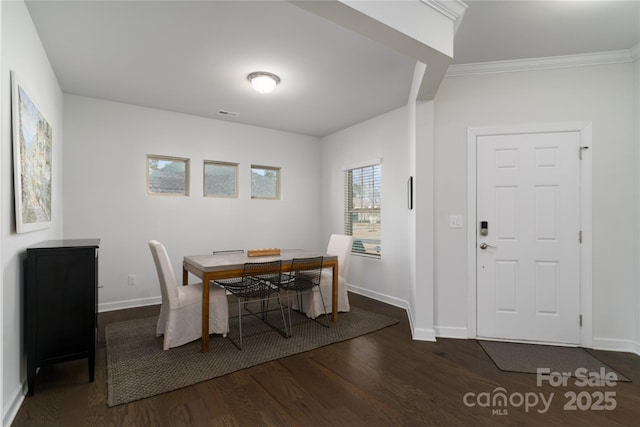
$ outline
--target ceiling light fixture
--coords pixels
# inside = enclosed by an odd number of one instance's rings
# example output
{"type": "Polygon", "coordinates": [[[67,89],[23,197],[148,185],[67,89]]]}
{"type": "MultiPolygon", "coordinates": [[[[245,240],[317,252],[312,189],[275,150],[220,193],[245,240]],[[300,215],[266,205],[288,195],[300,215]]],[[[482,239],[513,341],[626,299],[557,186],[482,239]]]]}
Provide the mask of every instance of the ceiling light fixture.
{"type": "Polygon", "coordinates": [[[252,85],[255,90],[261,93],[267,93],[271,92],[280,81],[280,78],[276,75],[272,73],[259,71],[260,72],[254,72],[248,75],[247,78],[252,85]]]}

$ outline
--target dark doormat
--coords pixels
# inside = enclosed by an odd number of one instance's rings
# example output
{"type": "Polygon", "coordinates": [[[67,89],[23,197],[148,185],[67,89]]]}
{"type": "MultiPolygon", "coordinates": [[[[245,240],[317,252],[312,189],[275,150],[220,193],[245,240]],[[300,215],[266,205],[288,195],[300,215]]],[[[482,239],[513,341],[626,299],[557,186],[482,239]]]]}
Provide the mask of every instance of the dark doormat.
{"type": "Polygon", "coordinates": [[[537,374],[539,368],[548,368],[550,373],[558,373],[565,376],[571,376],[575,378],[585,378],[594,377],[595,373],[602,379],[608,378],[623,382],[632,382],[627,377],[610,367],[582,348],[576,347],[565,347],[545,345],[489,341],[477,341],[500,370],[504,371],[537,374]]]}

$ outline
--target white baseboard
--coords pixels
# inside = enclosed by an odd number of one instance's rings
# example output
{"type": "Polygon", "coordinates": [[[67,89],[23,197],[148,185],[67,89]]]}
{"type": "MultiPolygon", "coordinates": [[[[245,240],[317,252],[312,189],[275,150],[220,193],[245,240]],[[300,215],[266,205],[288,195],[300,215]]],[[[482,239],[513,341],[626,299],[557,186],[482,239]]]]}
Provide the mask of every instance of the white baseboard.
{"type": "Polygon", "coordinates": [[[371,290],[348,284],[347,287],[348,291],[379,301],[407,310],[409,309],[409,305],[407,301],[371,290]]]}
{"type": "Polygon", "coordinates": [[[27,386],[25,381],[25,383],[18,386],[9,400],[10,402],[3,415],[3,426],[8,427],[12,424],[25,398],[27,386]]]}
{"type": "Polygon", "coordinates": [[[444,338],[465,339],[469,339],[469,334],[467,328],[459,327],[451,327],[435,326],[436,336],[439,338],[444,338]]]}
{"type": "Polygon", "coordinates": [[[593,337],[593,349],[610,351],[629,352],[634,353],[640,356],[640,343],[636,342],[632,340],[616,339],[604,338],[599,338],[593,337]]]}
{"type": "Polygon", "coordinates": [[[436,341],[436,337],[435,330],[431,329],[423,329],[414,327],[413,316],[408,301],[367,289],[348,284],[347,287],[349,291],[382,302],[401,308],[405,309],[407,312],[413,339],[421,341],[436,341]]]}
{"type": "Polygon", "coordinates": [[[140,307],[152,305],[160,305],[162,300],[160,296],[155,296],[157,297],[152,297],[120,301],[106,303],[102,303],[98,305],[98,311],[99,313],[103,312],[140,307]]]}
{"type": "Polygon", "coordinates": [[[412,332],[413,338],[414,340],[421,341],[425,341],[436,342],[436,333],[434,329],[416,328],[414,328],[412,332]]]}
{"type": "MultiPolygon", "coordinates": [[[[445,338],[468,339],[468,328],[458,327],[437,326],[433,329],[415,328],[414,319],[408,301],[367,289],[349,284],[347,285],[348,291],[406,310],[409,321],[413,339],[423,341],[436,341],[436,337],[445,338]]],[[[598,350],[628,352],[640,355],[640,342],[621,339],[599,338],[593,337],[592,348],[598,350]]],[[[151,297],[99,304],[98,311],[103,312],[161,304],[161,296],[151,297]]],[[[23,387],[15,393],[12,403],[5,414],[3,425],[10,425],[18,410],[24,398],[23,387]]]]}

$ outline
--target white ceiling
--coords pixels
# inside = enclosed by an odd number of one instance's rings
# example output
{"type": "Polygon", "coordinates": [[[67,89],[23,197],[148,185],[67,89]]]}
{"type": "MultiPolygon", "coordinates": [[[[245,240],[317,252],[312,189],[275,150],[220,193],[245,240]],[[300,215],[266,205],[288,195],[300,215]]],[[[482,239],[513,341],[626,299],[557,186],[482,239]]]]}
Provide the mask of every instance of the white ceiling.
{"type": "Polygon", "coordinates": [[[464,64],[503,60],[511,60],[569,55],[629,49],[640,43],[640,0],[614,1],[554,0],[552,1],[467,1],[468,7],[456,36],[453,64],[464,64]]]}
{"type": "MultiPolygon", "coordinates": [[[[63,92],[277,129],[314,136],[323,136],[407,104],[415,60],[285,1],[59,1],[26,1],[63,92]],[[268,96],[252,90],[245,77],[252,71],[268,71],[279,75],[282,83],[268,96]],[[239,113],[236,119],[218,115],[219,109],[239,113]]],[[[622,1],[471,1],[456,35],[454,64],[460,64],[629,49],[640,43],[640,0],[622,1]]]]}

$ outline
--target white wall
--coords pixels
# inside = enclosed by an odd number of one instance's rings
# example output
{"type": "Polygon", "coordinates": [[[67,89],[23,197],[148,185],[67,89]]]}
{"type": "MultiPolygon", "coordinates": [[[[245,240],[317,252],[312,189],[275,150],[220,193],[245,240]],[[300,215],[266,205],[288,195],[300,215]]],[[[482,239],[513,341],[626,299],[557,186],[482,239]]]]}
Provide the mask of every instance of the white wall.
{"type": "Polygon", "coordinates": [[[355,255],[351,257],[349,274],[347,280],[353,291],[406,308],[411,297],[408,226],[410,214],[407,208],[406,189],[410,174],[409,139],[409,121],[407,108],[403,107],[323,138],[322,145],[322,224],[323,234],[344,233],[344,171],[353,166],[377,159],[382,159],[382,195],[381,231],[382,257],[378,259],[355,255]]]}
{"type": "Polygon", "coordinates": [[[634,89],[635,99],[634,112],[635,122],[636,174],[636,209],[635,213],[636,223],[636,232],[635,236],[636,252],[636,272],[635,282],[636,286],[635,313],[636,317],[635,322],[636,327],[635,340],[635,352],[640,355],[640,43],[634,47],[636,59],[633,65],[634,73],[634,89]]]}
{"type": "Polygon", "coordinates": [[[637,160],[634,154],[633,66],[622,64],[446,78],[441,86],[435,101],[436,179],[436,205],[435,226],[437,237],[436,285],[437,289],[436,324],[440,330],[464,330],[467,326],[466,229],[448,229],[448,214],[464,214],[467,210],[466,131],[468,127],[498,125],[586,121],[593,122],[593,284],[594,346],[627,350],[634,337],[635,288],[634,271],[636,260],[634,239],[629,237],[635,227],[634,208],[637,160]]]}
{"type": "MultiPolygon", "coordinates": [[[[3,281],[2,274],[0,274],[0,331],[3,331],[3,311],[4,298],[3,295],[3,281]]],[[[0,382],[4,385],[4,372],[3,359],[4,345],[2,341],[0,341],[0,382]]],[[[2,7],[0,4],[0,76],[2,72],[2,42],[1,44],[2,36],[2,7]]],[[[4,386],[0,388],[0,413],[3,417],[5,412],[1,409],[4,408],[4,386]]],[[[3,172],[3,164],[2,144],[0,144],[0,176],[4,177],[3,172]]],[[[4,125],[0,117],[0,142],[4,135],[3,133],[4,125]]],[[[0,84],[0,100],[4,98],[4,85],[0,84]]],[[[0,185],[0,201],[4,201],[3,194],[3,189],[0,185]]],[[[2,223],[3,213],[3,209],[0,208],[0,229],[2,223]]],[[[0,243],[0,263],[2,259],[2,246],[0,243]]]]}
{"type": "Polygon", "coordinates": [[[320,196],[320,144],[317,138],[205,118],[69,95],[64,95],[65,144],[64,207],[65,212],[64,233],[66,238],[101,238],[100,257],[100,311],[159,302],[160,290],[147,241],[157,239],[164,243],[172,260],[175,275],[180,282],[182,256],[207,253],[213,250],[263,248],[271,247],[317,249],[325,249],[329,236],[321,233],[320,196]],[[190,196],[151,196],[146,193],[146,154],[176,156],[190,159],[191,181],[190,196]],[[203,198],[203,160],[239,162],[239,199],[203,198]],[[250,200],[250,164],[282,167],[282,201],[250,200]],[[138,285],[128,286],[127,275],[136,275],[138,285]]]}
{"type": "Polygon", "coordinates": [[[413,337],[417,339],[434,341],[437,337],[434,329],[435,311],[435,259],[437,255],[434,251],[436,237],[434,227],[435,193],[434,178],[434,152],[435,148],[434,133],[434,102],[419,101],[416,105],[416,143],[414,156],[415,166],[415,206],[416,224],[415,233],[416,247],[415,256],[416,272],[415,287],[412,304],[413,337]]]}
{"type": "Polygon", "coordinates": [[[1,135],[0,160],[1,186],[0,190],[1,204],[1,235],[3,352],[2,364],[3,374],[3,424],[10,424],[23,398],[23,384],[26,380],[26,361],[23,342],[24,328],[23,316],[24,277],[23,266],[26,247],[45,240],[62,238],[63,212],[62,208],[63,192],[62,182],[63,122],[63,96],[25,5],[22,1],[2,1],[0,5],[2,10],[1,39],[2,43],[1,78],[1,135]],[[12,152],[10,88],[10,70],[14,70],[36,105],[53,129],[52,200],[52,221],[51,228],[17,235],[15,229],[12,152]]]}

